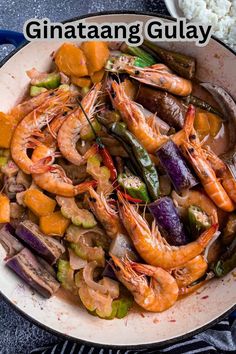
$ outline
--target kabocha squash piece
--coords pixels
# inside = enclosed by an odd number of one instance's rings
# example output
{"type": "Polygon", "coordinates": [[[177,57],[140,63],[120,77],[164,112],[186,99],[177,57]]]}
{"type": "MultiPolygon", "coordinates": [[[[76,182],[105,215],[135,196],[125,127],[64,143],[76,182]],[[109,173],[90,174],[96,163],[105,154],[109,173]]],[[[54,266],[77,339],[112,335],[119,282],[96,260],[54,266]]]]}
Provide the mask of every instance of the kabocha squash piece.
{"type": "Polygon", "coordinates": [[[103,78],[105,71],[103,67],[102,69],[98,71],[91,75],[91,79],[93,83],[94,84],[99,83],[103,78]]]}
{"type": "Polygon", "coordinates": [[[10,222],[10,201],[6,195],[2,194],[0,194],[0,223],[5,223],[10,222]]]}
{"type": "Polygon", "coordinates": [[[8,148],[10,147],[11,139],[12,138],[15,127],[15,123],[11,116],[6,114],[2,112],[0,112],[0,148],[8,148]]]}
{"type": "Polygon", "coordinates": [[[71,43],[64,43],[58,50],[55,56],[55,62],[60,71],[69,76],[73,76],[80,77],[88,75],[88,70],[86,64],[86,58],[83,52],[80,48],[75,45],[71,43]]]}
{"type": "Polygon", "coordinates": [[[88,71],[89,75],[91,75],[98,71],[99,71],[104,67],[107,60],[109,56],[109,50],[107,44],[104,42],[91,41],[89,42],[83,42],[81,46],[81,48],[83,51],[85,55],[87,62],[88,71]]]}
{"type": "Polygon", "coordinates": [[[199,110],[197,110],[195,119],[194,124],[194,126],[196,130],[200,137],[200,139],[202,139],[210,133],[210,126],[209,124],[207,112],[199,110]]]}
{"type": "Polygon", "coordinates": [[[209,112],[207,112],[208,119],[210,127],[210,135],[213,137],[215,137],[219,132],[222,126],[222,122],[221,118],[217,115],[209,112]]]}
{"type": "Polygon", "coordinates": [[[88,77],[79,77],[73,76],[71,78],[71,82],[75,85],[83,88],[84,87],[88,87],[88,89],[91,85],[91,79],[88,77]]]}
{"type": "Polygon", "coordinates": [[[56,205],[56,201],[47,196],[40,191],[36,189],[28,189],[25,193],[24,198],[24,202],[27,207],[36,215],[40,217],[42,216],[46,216],[50,214],[54,211],[56,205]]]}
{"type": "Polygon", "coordinates": [[[58,211],[49,215],[40,217],[40,221],[39,223],[40,229],[43,233],[47,235],[58,236],[62,237],[64,234],[70,223],[69,219],[64,217],[60,211],[58,211]]]}

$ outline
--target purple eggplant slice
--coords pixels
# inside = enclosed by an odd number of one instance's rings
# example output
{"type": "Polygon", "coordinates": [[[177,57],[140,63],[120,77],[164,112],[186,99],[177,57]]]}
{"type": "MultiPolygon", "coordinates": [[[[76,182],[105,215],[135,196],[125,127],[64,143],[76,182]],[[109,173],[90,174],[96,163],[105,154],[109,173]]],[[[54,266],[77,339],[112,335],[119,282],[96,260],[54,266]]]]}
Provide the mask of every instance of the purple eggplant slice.
{"type": "Polygon", "coordinates": [[[29,220],[25,220],[19,224],[16,230],[16,235],[28,245],[34,251],[39,255],[45,259],[50,264],[54,264],[61,256],[65,251],[65,247],[57,240],[51,237],[46,236],[40,231],[38,226],[29,220]]]}
{"type": "Polygon", "coordinates": [[[15,231],[13,227],[10,224],[6,224],[1,228],[0,233],[0,243],[6,251],[7,253],[7,258],[11,257],[20,252],[24,247],[14,236],[15,231]]]}
{"type": "Polygon", "coordinates": [[[170,179],[173,185],[177,192],[181,192],[185,190],[193,187],[199,183],[196,178],[191,171],[186,162],[180,150],[176,144],[171,140],[169,140],[159,148],[156,152],[157,157],[159,158],[162,165],[170,179]]]}
{"type": "Polygon", "coordinates": [[[163,197],[152,203],[147,206],[154,217],[161,232],[167,241],[171,245],[178,246],[183,245],[189,242],[189,238],[182,222],[181,221],[176,209],[171,198],[167,197],[163,197]]]}
{"type": "Polygon", "coordinates": [[[7,260],[6,265],[9,267],[25,281],[29,285],[33,288],[44,297],[49,298],[59,289],[60,285],[52,275],[37,261],[36,257],[32,254],[30,250],[24,248],[17,254],[7,260]]]}

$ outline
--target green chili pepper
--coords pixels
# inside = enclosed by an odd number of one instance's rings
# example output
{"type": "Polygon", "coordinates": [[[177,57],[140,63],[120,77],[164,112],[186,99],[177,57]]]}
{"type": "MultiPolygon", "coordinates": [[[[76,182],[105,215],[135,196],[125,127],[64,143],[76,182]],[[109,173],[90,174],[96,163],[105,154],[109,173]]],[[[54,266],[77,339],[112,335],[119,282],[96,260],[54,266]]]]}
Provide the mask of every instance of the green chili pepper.
{"type": "MultiPolygon", "coordinates": [[[[143,64],[145,64],[146,65],[141,67],[150,66],[151,66],[157,63],[157,60],[150,54],[146,52],[146,51],[139,47],[133,47],[129,46],[124,42],[121,47],[120,49],[123,53],[131,55],[141,59],[143,64]]],[[[140,65],[135,65],[138,66],[140,65]]]]}
{"type": "Polygon", "coordinates": [[[203,100],[195,96],[190,95],[183,98],[184,103],[188,105],[191,104],[192,104],[202,109],[217,115],[221,117],[222,117],[222,114],[215,108],[210,105],[210,104],[203,100]]]}
{"type": "Polygon", "coordinates": [[[234,239],[226,251],[214,265],[213,268],[213,270],[217,277],[223,277],[233,269],[236,267],[236,238],[234,238],[234,239]]]}
{"type": "Polygon", "coordinates": [[[148,153],[136,139],[134,135],[127,130],[122,124],[118,123],[114,123],[111,128],[111,132],[117,137],[118,137],[120,141],[125,142],[125,145],[129,147],[133,154],[130,155],[131,159],[135,160],[139,170],[146,185],[149,193],[152,199],[156,200],[158,196],[159,185],[159,181],[157,172],[154,165],[151,160],[148,153]]]}
{"type": "Polygon", "coordinates": [[[195,238],[204,230],[208,229],[211,225],[210,220],[208,216],[202,209],[197,206],[191,205],[188,209],[188,218],[191,232],[195,238]]]}
{"type": "Polygon", "coordinates": [[[124,173],[123,173],[118,176],[118,182],[129,195],[134,198],[140,199],[146,202],[150,202],[146,185],[142,181],[139,177],[132,175],[128,175],[124,173]]]}

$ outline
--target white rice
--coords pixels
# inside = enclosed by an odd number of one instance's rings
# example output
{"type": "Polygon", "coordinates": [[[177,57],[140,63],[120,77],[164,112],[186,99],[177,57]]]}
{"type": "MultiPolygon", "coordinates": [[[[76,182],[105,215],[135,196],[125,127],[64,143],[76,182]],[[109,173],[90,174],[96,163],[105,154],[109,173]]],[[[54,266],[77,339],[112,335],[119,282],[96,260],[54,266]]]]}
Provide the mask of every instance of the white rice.
{"type": "Polygon", "coordinates": [[[179,6],[183,12],[186,18],[194,22],[199,22],[203,24],[212,25],[214,35],[221,39],[236,51],[236,0],[179,0],[179,6]]]}

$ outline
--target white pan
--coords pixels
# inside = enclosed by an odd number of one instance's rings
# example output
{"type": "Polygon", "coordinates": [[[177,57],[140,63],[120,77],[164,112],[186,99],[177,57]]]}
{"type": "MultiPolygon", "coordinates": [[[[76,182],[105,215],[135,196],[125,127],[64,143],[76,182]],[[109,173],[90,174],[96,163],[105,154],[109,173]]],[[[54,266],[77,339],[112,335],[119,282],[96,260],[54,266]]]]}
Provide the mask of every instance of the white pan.
{"type": "MultiPolygon", "coordinates": [[[[3,296],[17,309],[31,320],[46,329],[73,339],[102,346],[130,348],[136,347],[143,348],[166,344],[197,333],[205,329],[230,313],[235,308],[236,288],[235,273],[228,274],[224,279],[210,281],[201,291],[179,301],[170,309],[162,313],[151,313],[132,311],[125,319],[108,321],[89,315],[86,310],[75,304],[64,300],[56,296],[46,301],[35,293],[4,265],[5,252],[0,245],[0,290],[3,296]]],[[[44,42],[35,42],[22,46],[16,50],[1,64],[0,73],[0,90],[1,94],[0,111],[7,111],[18,102],[25,92],[29,81],[24,71],[34,67],[41,71],[47,70],[51,62],[50,54],[57,49],[61,42],[53,41],[44,42]]],[[[194,56],[198,62],[197,75],[198,79],[215,83],[223,87],[236,99],[236,82],[235,78],[236,56],[230,49],[215,39],[211,39],[207,47],[198,47],[190,43],[186,44],[182,43],[162,44],[166,47],[194,56]]],[[[147,14],[129,13],[104,13],[85,17],[86,21],[97,22],[124,22],[143,21],[145,22],[155,15],[147,14]]],[[[166,22],[171,19],[165,18],[166,22]]]]}

